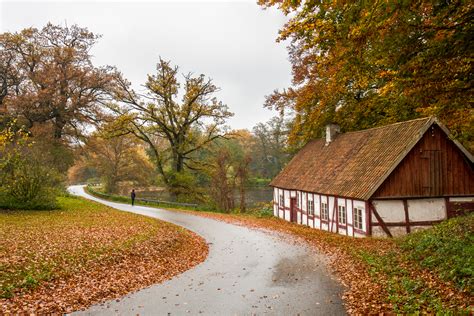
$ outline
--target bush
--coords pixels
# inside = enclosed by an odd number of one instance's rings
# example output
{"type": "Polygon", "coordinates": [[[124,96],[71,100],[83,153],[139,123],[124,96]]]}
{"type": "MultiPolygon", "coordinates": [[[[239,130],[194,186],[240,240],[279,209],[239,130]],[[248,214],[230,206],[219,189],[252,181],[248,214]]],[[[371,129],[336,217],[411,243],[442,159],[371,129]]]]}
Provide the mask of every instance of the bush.
{"type": "Polygon", "coordinates": [[[0,208],[7,209],[51,209],[56,207],[56,197],[60,192],[61,177],[55,169],[48,166],[46,162],[47,154],[38,146],[31,142],[27,134],[21,130],[15,131],[12,125],[0,132],[0,208]]]}
{"type": "Polygon", "coordinates": [[[260,218],[267,217],[273,217],[273,206],[272,202],[260,202],[253,208],[249,210],[249,213],[255,215],[260,218]]]}
{"type": "Polygon", "coordinates": [[[37,162],[26,161],[15,168],[15,172],[14,177],[7,177],[0,187],[0,208],[13,209],[52,209],[56,207],[56,200],[59,190],[52,185],[50,172],[45,167],[38,164],[37,162]]]}
{"type": "Polygon", "coordinates": [[[443,280],[451,281],[461,290],[465,290],[474,293],[474,214],[470,214],[448,220],[428,230],[410,234],[401,241],[400,246],[408,255],[410,259],[417,261],[424,267],[437,272],[443,280]]]}

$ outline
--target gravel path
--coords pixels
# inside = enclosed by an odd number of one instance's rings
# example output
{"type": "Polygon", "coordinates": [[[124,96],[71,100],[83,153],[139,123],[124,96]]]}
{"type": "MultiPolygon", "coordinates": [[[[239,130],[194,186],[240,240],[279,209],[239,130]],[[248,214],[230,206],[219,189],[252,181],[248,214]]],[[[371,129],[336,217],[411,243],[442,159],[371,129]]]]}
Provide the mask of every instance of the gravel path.
{"type": "Polygon", "coordinates": [[[149,207],[135,206],[105,201],[91,196],[85,193],[82,186],[73,186],[68,189],[73,193],[120,210],[141,214],[173,223],[195,232],[205,238],[209,245],[209,256],[203,263],[170,280],[130,294],[120,299],[94,306],[78,314],[97,315],[231,315],[340,315],[345,314],[341,298],[342,288],[330,275],[326,267],[325,257],[306,247],[287,242],[276,236],[255,230],[185,213],[168,211],[149,207]]]}

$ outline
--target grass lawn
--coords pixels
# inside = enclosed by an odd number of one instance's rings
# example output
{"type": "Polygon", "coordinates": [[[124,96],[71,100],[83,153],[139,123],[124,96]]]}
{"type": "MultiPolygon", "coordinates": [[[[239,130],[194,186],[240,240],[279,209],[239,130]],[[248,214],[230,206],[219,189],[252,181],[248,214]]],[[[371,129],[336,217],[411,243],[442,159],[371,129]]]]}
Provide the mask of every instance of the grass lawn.
{"type": "Polygon", "coordinates": [[[0,211],[0,304],[2,313],[35,312],[70,312],[104,300],[119,297],[129,292],[160,282],[186,270],[204,260],[208,250],[205,241],[193,233],[171,224],[139,215],[118,211],[94,202],[74,197],[59,197],[60,209],[51,211],[0,211]]]}

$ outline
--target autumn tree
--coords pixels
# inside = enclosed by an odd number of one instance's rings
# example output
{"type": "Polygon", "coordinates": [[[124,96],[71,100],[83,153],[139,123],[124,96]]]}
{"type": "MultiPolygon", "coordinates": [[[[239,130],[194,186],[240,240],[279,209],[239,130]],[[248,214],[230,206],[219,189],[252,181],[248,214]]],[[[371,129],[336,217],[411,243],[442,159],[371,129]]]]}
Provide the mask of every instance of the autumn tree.
{"type": "MultiPolygon", "coordinates": [[[[160,58],[156,68],[156,73],[148,76],[148,80],[145,84],[146,93],[140,94],[133,90],[129,82],[124,79],[118,79],[119,87],[114,94],[118,104],[110,107],[120,117],[116,120],[115,129],[116,133],[122,135],[131,134],[147,144],[152,159],[165,184],[173,192],[183,184],[184,175],[187,171],[199,169],[202,162],[194,158],[197,152],[225,134],[224,126],[226,119],[232,115],[227,106],[213,97],[220,89],[214,85],[211,79],[207,79],[204,75],[195,76],[190,73],[183,75],[184,82],[180,83],[178,76],[179,68],[160,58]]],[[[187,189],[193,189],[188,184],[187,189]]]]}
{"type": "Polygon", "coordinates": [[[90,51],[100,37],[77,25],[62,27],[48,23],[45,27],[40,30],[35,28],[28,28],[16,33],[6,33],[0,34],[0,82],[1,86],[0,95],[0,115],[16,118],[17,122],[29,129],[38,124],[49,126],[51,130],[51,135],[56,139],[62,139],[64,135],[80,136],[84,126],[98,121],[101,117],[101,107],[109,98],[109,91],[113,82],[115,70],[110,67],[96,67],[92,65],[90,51]]]}
{"type": "Polygon", "coordinates": [[[245,212],[247,209],[246,192],[250,173],[249,166],[252,160],[252,159],[249,153],[246,153],[243,158],[239,160],[236,165],[235,180],[236,178],[236,185],[239,191],[239,208],[241,212],[245,212]]]}
{"type": "Polygon", "coordinates": [[[252,174],[250,166],[253,160],[252,158],[255,141],[255,137],[247,130],[234,130],[229,133],[229,138],[216,140],[210,147],[208,155],[205,159],[210,163],[206,170],[210,179],[209,188],[210,196],[213,202],[218,208],[227,212],[236,206],[237,194],[238,196],[238,206],[241,212],[245,212],[247,207],[247,192],[249,184],[249,179],[252,174]]]}
{"type": "Polygon", "coordinates": [[[272,178],[280,172],[288,159],[289,155],[286,151],[287,147],[287,125],[283,117],[276,116],[264,123],[259,123],[252,129],[256,139],[253,151],[254,158],[251,166],[254,172],[260,176],[266,178],[272,178]]]}
{"type": "Polygon", "coordinates": [[[429,115],[437,115],[453,132],[456,137],[472,148],[473,136],[472,129],[474,115],[471,101],[473,97],[472,78],[472,40],[473,28],[472,19],[474,4],[468,1],[443,1],[431,0],[409,1],[326,1],[258,0],[263,7],[276,6],[291,18],[280,32],[279,40],[289,40],[289,54],[293,69],[293,87],[277,92],[267,98],[266,106],[293,112],[295,116],[290,136],[290,143],[297,146],[310,138],[319,137],[326,122],[338,122],[344,130],[356,130],[429,115]]]}
{"type": "Polygon", "coordinates": [[[102,178],[105,192],[110,193],[118,193],[118,187],[120,183],[129,182],[135,185],[143,185],[149,183],[153,180],[153,167],[147,157],[143,147],[137,139],[131,135],[127,135],[118,137],[110,137],[102,132],[98,132],[88,138],[84,147],[84,151],[85,163],[82,164],[83,168],[91,167],[95,169],[98,176],[102,178]]]}
{"type": "Polygon", "coordinates": [[[213,166],[210,171],[210,194],[213,201],[217,208],[225,212],[229,212],[234,208],[235,204],[234,190],[235,186],[235,178],[230,152],[226,149],[221,149],[214,155],[213,166]]]}

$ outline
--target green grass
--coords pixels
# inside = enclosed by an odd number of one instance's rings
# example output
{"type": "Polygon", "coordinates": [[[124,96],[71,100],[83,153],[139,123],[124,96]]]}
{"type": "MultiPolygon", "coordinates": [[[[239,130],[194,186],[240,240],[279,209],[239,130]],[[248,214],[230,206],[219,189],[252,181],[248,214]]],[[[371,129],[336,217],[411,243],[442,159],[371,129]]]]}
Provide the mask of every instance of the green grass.
{"type": "MultiPolygon", "coordinates": [[[[228,214],[221,210],[205,205],[199,205],[194,207],[163,202],[162,203],[139,201],[141,200],[136,200],[134,204],[138,205],[177,210],[184,210],[228,214]]],[[[87,186],[83,189],[88,193],[96,197],[106,200],[121,203],[130,204],[132,200],[128,197],[119,195],[107,194],[102,192],[98,189],[91,186],[87,186]]],[[[245,214],[255,216],[260,218],[263,217],[273,217],[273,212],[272,208],[271,203],[261,203],[253,208],[248,209],[245,214]]],[[[243,214],[237,209],[236,209],[230,213],[233,214],[243,214]]]]}
{"type": "MultiPolygon", "coordinates": [[[[422,274],[428,272],[433,273],[443,281],[452,282],[458,291],[464,291],[473,294],[474,264],[474,214],[451,219],[424,231],[419,231],[395,240],[397,247],[387,252],[378,253],[373,251],[361,251],[357,254],[369,267],[369,271],[374,279],[386,278],[385,286],[388,293],[388,300],[394,306],[395,313],[409,314],[416,313],[422,310],[438,314],[453,314],[452,308],[443,303],[441,298],[435,289],[430,288],[422,274]]],[[[469,314],[468,310],[456,310],[456,313],[469,314]]]]}
{"type": "Polygon", "coordinates": [[[436,226],[429,230],[418,232],[410,235],[400,240],[399,244],[401,248],[410,260],[418,262],[423,267],[435,271],[444,281],[452,281],[459,290],[467,291],[474,295],[474,213],[469,215],[452,219],[444,222],[436,226]]]}
{"type": "MultiPolygon", "coordinates": [[[[179,205],[171,203],[162,202],[156,203],[158,202],[148,202],[137,200],[135,202],[136,206],[137,205],[166,208],[173,209],[192,210],[212,212],[216,212],[220,213],[221,211],[212,208],[204,205],[200,205],[193,207],[183,205],[179,205]]],[[[94,188],[91,186],[87,186],[83,189],[88,193],[96,197],[101,198],[105,200],[127,204],[131,204],[131,200],[130,197],[119,195],[111,194],[107,194],[99,190],[101,189],[94,188]]]]}

